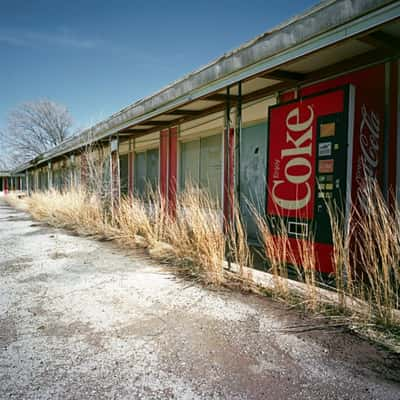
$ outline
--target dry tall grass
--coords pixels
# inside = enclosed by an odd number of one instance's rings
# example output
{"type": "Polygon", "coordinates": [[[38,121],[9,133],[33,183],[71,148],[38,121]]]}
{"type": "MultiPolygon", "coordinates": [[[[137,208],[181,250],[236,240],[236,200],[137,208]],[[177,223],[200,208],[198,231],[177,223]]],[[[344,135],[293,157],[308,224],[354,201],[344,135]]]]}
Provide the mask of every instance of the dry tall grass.
{"type": "MultiPolygon", "coordinates": [[[[171,218],[159,193],[150,193],[145,200],[134,197],[121,199],[118,209],[111,213],[106,202],[94,193],[78,189],[61,193],[56,191],[38,192],[17,202],[31,212],[33,217],[57,227],[66,227],[82,234],[115,239],[127,246],[137,246],[146,248],[152,257],[179,264],[185,271],[202,277],[207,283],[222,284],[226,278],[224,260],[228,244],[232,262],[239,264],[239,271],[245,280],[244,267],[252,264],[245,231],[239,211],[235,209],[235,223],[227,239],[223,232],[221,212],[209,195],[194,188],[190,188],[178,196],[176,217],[171,218]]],[[[398,204],[390,210],[376,183],[370,183],[363,189],[368,212],[362,214],[353,207],[350,219],[346,220],[338,210],[331,206],[329,208],[333,238],[333,262],[335,269],[336,292],[339,308],[347,313],[353,313],[355,301],[363,306],[357,309],[357,319],[361,316],[366,321],[387,326],[399,326],[400,288],[400,211],[398,204]]],[[[273,292],[281,298],[300,303],[313,312],[319,311],[327,305],[320,298],[318,275],[313,247],[306,243],[313,240],[312,236],[295,244],[289,241],[289,235],[282,220],[275,220],[274,235],[270,228],[272,222],[254,211],[254,215],[259,231],[265,257],[269,264],[274,284],[273,292]],[[289,269],[306,288],[299,298],[288,283],[289,269]],[[276,240],[276,232],[280,235],[280,240],[276,240]]]]}
{"type": "MultiPolygon", "coordinates": [[[[167,261],[173,260],[190,272],[202,277],[207,283],[220,284],[224,282],[224,257],[226,240],[222,227],[222,217],[209,194],[190,187],[186,192],[177,197],[177,214],[174,218],[169,214],[159,193],[150,193],[145,200],[134,197],[122,198],[117,209],[112,214],[106,204],[92,192],[78,189],[62,192],[55,191],[37,192],[24,199],[25,206],[35,219],[45,222],[53,226],[71,229],[81,234],[105,238],[115,239],[127,246],[146,247],[151,256],[167,261]]],[[[239,227],[239,233],[234,235],[235,251],[234,261],[241,265],[249,259],[249,252],[243,228],[239,227]]]]}
{"type": "Polygon", "coordinates": [[[336,269],[337,289],[342,306],[347,307],[343,293],[362,300],[369,306],[368,318],[385,326],[398,325],[398,313],[395,311],[400,309],[400,210],[397,202],[391,209],[383,196],[378,184],[374,181],[368,181],[362,189],[361,194],[364,204],[363,208],[353,206],[348,221],[344,221],[343,215],[334,210],[330,212],[331,224],[333,228],[334,248],[334,260],[336,269]]]}
{"type": "MultiPolygon", "coordinates": [[[[386,326],[399,326],[400,292],[400,210],[397,203],[391,210],[384,198],[377,183],[370,181],[364,186],[362,196],[365,200],[367,212],[361,212],[359,207],[352,206],[350,216],[347,220],[339,209],[332,204],[328,204],[333,240],[333,258],[335,285],[332,289],[336,291],[339,308],[349,314],[354,313],[356,304],[356,317],[368,322],[386,326]]],[[[255,217],[263,247],[264,255],[274,277],[275,292],[278,296],[287,300],[294,294],[289,291],[287,280],[289,268],[296,273],[298,280],[304,282],[307,289],[302,303],[315,312],[326,305],[320,301],[318,287],[320,283],[317,278],[316,259],[313,246],[307,245],[314,240],[310,233],[304,241],[298,241],[296,245],[289,241],[289,236],[283,220],[279,220],[272,233],[270,227],[272,222],[255,212],[255,217]]]]}
{"type": "Polygon", "coordinates": [[[76,189],[63,192],[52,190],[45,192],[35,192],[25,199],[26,206],[34,218],[45,222],[53,226],[71,229],[80,234],[104,237],[109,234],[110,225],[108,212],[103,208],[101,203],[97,196],[93,195],[89,195],[83,191],[76,189]]]}

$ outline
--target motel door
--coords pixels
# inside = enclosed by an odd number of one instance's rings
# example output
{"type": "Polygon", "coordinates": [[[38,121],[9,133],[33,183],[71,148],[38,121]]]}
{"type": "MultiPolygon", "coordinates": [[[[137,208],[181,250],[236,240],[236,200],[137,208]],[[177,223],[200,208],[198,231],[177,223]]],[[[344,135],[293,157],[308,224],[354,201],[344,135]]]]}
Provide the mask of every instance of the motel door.
{"type": "Polygon", "coordinates": [[[241,213],[247,232],[248,238],[250,242],[258,243],[258,230],[253,216],[255,210],[262,215],[264,215],[266,196],[266,171],[267,139],[267,123],[260,124],[248,127],[242,129],[241,157],[240,164],[240,203],[241,213]]]}
{"type": "Polygon", "coordinates": [[[296,101],[276,106],[270,108],[270,135],[268,157],[268,191],[267,214],[271,223],[271,229],[279,238],[279,232],[283,229],[287,234],[293,255],[297,258],[299,250],[303,248],[304,243],[314,247],[317,267],[321,272],[332,273],[332,237],[327,204],[334,202],[345,212],[344,206],[350,202],[351,164],[347,162],[352,151],[354,89],[351,85],[339,89],[300,99],[296,101]]]}

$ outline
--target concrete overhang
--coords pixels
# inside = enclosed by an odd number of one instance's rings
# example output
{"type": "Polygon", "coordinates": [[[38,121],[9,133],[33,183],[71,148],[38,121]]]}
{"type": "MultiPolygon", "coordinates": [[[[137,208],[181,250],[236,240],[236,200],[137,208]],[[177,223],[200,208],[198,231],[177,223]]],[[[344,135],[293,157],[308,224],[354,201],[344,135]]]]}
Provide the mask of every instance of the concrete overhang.
{"type": "Polygon", "coordinates": [[[132,104],[99,123],[64,142],[33,160],[18,167],[15,171],[18,172],[79,149],[91,142],[103,140],[121,131],[142,124],[151,125],[151,119],[205,98],[210,95],[238,82],[245,81],[266,72],[271,71],[332,47],[389,23],[400,18],[400,1],[386,0],[329,0],[320,3],[308,11],[265,33],[169,85],[154,94],[132,104]]]}

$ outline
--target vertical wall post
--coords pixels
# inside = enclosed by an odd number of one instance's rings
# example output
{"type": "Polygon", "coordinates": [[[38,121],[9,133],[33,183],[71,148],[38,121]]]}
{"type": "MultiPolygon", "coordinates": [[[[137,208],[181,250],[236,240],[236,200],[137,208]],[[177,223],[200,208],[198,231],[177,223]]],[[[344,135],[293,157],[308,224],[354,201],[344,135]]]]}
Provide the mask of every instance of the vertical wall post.
{"type": "Polygon", "coordinates": [[[400,60],[397,60],[395,67],[397,70],[397,108],[396,113],[397,129],[396,136],[397,140],[396,151],[396,193],[398,203],[400,203],[400,60]]]}
{"type": "Polygon", "coordinates": [[[134,161],[134,154],[132,141],[133,140],[129,139],[129,143],[128,162],[128,194],[131,198],[133,195],[133,191],[134,169],[133,165],[134,161]]]}
{"type": "Polygon", "coordinates": [[[165,129],[160,131],[160,138],[159,157],[160,161],[159,186],[161,198],[164,207],[168,208],[168,181],[169,173],[168,169],[169,165],[169,129],[165,129]]]}
{"type": "Polygon", "coordinates": [[[224,178],[223,193],[223,228],[225,235],[225,254],[228,264],[229,269],[230,269],[232,258],[231,247],[232,249],[231,235],[233,231],[233,208],[234,186],[234,130],[231,126],[231,118],[230,114],[231,108],[230,87],[227,87],[226,94],[225,122],[224,135],[224,143],[223,147],[224,151],[224,169],[223,174],[224,178]]]}
{"type": "Polygon", "coordinates": [[[111,138],[110,147],[110,164],[111,182],[111,201],[113,210],[118,206],[120,199],[120,184],[119,161],[119,153],[118,149],[119,145],[119,140],[118,136],[114,138],[111,138]]]}
{"type": "Polygon", "coordinates": [[[225,117],[224,140],[224,188],[223,203],[224,225],[225,232],[228,232],[231,228],[233,220],[234,183],[234,130],[231,126],[231,118],[230,113],[231,109],[230,88],[227,88],[225,117]]]}
{"type": "Polygon", "coordinates": [[[29,174],[27,169],[25,172],[25,189],[28,195],[30,194],[29,178],[29,174]]]}
{"type": "Polygon", "coordinates": [[[177,147],[178,137],[178,127],[172,127],[169,132],[168,155],[168,210],[169,214],[173,219],[176,215],[176,205],[177,183],[177,153],[178,145],[177,147]]]}
{"type": "Polygon", "coordinates": [[[173,127],[171,128],[165,129],[160,132],[160,172],[159,176],[160,192],[164,207],[166,207],[168,213],[171,217],[175,217],[176,213],[177,170],[177,149],[178,127],[173,127]]]}
{"type": "Polygon", "coordinates": [[[241,82],[238,82],[238,94],[236,108],[236,120],[235,143],[235,157],[234,161],[235,173],[235,197],[236,203],[240,211],[241,201],[240,173],[241,157],[241,152],[242,130],[242,86],[241,82]]]}
{"type": "Polygon", "coordinates": [[[52,166],[51,162],[48,162],[48,169],[47,173],[48,172],[47,176],[48,182],[48,188],[50,191],[53,187],[52,176],[52,166]]]}

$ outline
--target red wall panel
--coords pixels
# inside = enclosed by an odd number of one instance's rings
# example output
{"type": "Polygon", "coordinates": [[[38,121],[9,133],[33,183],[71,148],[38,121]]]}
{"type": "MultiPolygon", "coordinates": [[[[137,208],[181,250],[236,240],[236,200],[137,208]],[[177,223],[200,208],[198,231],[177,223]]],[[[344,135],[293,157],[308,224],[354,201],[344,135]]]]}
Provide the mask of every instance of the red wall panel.
{"type": "Polygon", "coordinates": [[[234,128],[229,128],[227,138],[224,133],[224,184],[223,203],[224,225],[224,229],[226,230],[229,224],[233,222],[233,210],[234,188],[234,128]]]}
{"type": "Polygon", "coordinates": [[[169,138],[169,147],[168,151],[169,159],[168,166],[169,164],[168,173],[168,208],[171,216],[175,216],[176,210],[176,203],[177,181],[177,153],[178,131],[178,127],[174,127],[170,129],[169,138]]]}
{"type": "Polygon", "coordinates": [[[162,197],[165,201],[167,200],[168,182],[168,165],[169,143],[169,129],[165,129],[160,132],[160,148],[159,152],[160,162],[160,176],[159,174],[160,192],[162,197]]]}

